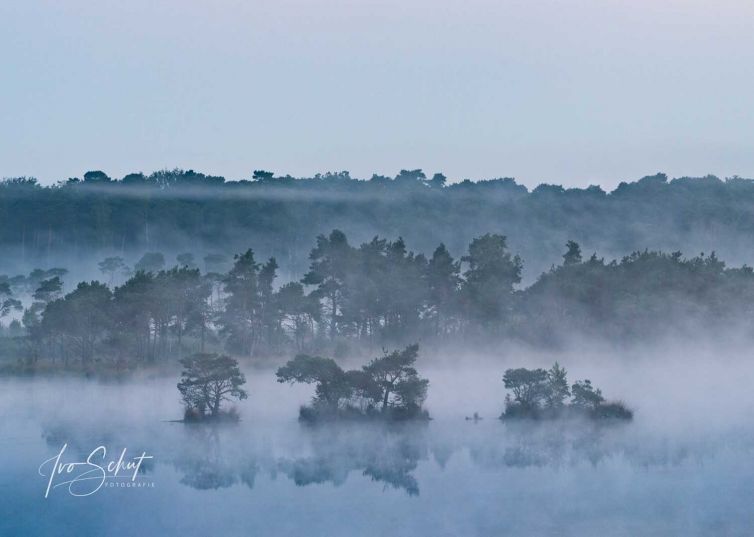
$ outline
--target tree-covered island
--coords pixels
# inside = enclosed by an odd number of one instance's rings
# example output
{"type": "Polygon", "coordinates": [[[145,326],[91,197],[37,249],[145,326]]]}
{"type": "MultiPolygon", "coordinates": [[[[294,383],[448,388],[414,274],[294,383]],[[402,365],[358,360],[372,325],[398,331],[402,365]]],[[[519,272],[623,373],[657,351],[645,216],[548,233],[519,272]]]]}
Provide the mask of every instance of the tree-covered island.
{"type": "Polygon", "coordinates": [[[600,389],[593,386],[590,380],[577,381],[569,386],[566,370],[556,362],[549,370],[520,368],[506,370],[503,379],[504,387],[511,391],[506,395],[505,406],[501,419],[508,420],[549,420],[579,417],[597,420],[607,419],[628,420],[633,419],[633,412],[621,402],[605,400],[600,389]]]}
{"type": "Polygon", "coordinates": [[[277,381],[283,383],[299,383],[314,384],[315,392],[310,405],[301,407],[299,417],[301,421],[311,423],[344,419],[378,419],[392,421],[414,419],[429,420],[429,414],[421,407],[426,397],[429,381],[420,377],[414,366],[420,346],[413,344],[403,349],[384,353],[360,369],[344,370],[332,359],[315,356],[299,355],[277,370],[277,381]]]}

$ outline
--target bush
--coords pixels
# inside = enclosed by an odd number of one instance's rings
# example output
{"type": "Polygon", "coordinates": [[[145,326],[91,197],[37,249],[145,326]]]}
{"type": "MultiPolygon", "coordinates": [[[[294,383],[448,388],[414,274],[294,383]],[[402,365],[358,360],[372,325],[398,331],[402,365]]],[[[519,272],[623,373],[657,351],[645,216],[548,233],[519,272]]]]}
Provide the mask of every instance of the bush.
{"type": "Polygon", "coordinates": [[[541,419],[541,413],[539,408],[534,406],[521,404],[513,401],[506,402],[505,412],[499,417],[502,419],[541,419]]]}
{"type": "Polygon", "coordinates": [[[240,421],[240,416],[236,408],[234,407],[227,410],[221,410],[215,415],[204,413],[197,409],[192,407],[187,407],[184,412],[184,422],[189,423],[212,422],[230,422],[235,423],[240,421]]]}
{"type": "Polygon", "coordinates": [[[318,419],[320,413],[312,407],[308,406],[301,406],[299,410],[299,421],[306,423],[315,423],[318,419]]]}
{"type": "Polygon", "coordinates": [[[599,419],[607,419],[630,420],[633,418],[633,412],[629,409],[621,402],[611,402],[609,403],[602,403],[598,405],[593,409],[592,414],[593,417],[599,419]]]}
{"type": "Polygon", "coordinates": [[[195,408],[191,407],[186,407],[184,413],[184,422],[195,422],[202,421],[205,415],[195,408]]]}
{"type": "Polygon", "coordinates": [[[391,409],[390,416],[393,420],[399,421],[412,420],[428,420],[430,419],[428,411],[416,405],[411,405],[404,407],[396,407],[391,409]]]}

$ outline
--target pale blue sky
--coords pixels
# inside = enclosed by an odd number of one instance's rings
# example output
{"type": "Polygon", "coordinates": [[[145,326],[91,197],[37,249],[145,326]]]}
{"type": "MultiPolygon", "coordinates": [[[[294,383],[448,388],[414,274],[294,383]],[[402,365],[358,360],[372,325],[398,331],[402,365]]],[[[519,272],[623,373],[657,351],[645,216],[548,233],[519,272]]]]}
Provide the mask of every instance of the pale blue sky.
{"type": "Polygon", "coordinates": [[[258,167],[299,176],[343,168],[362,178],[374,172],[393,175],[402,167],[441,171],[453,179],[513,176],[531,187],[543,181],[579,186],[597,183],[611,189],[617,182],[662,170],[671,175],[754,175],[754,3],[746,1],[651,0],[498,1],[398,0],[352,2],[328,0],[213,1],[3,0],[0,4],[0,176],[32,175],[47,183],[98,168],[118,178],[127,172],[184,167],[241,179],[258,167]]]}

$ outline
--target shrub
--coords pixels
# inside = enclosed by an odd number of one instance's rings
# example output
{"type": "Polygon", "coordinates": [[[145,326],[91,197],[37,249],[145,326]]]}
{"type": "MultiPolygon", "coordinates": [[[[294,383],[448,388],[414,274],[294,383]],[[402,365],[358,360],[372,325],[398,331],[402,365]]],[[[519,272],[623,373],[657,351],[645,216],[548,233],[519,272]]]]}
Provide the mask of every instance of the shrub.
{"type": "Polygon", "coordinates": [[[633,418],[633,412],[629,409],[621,402],[611,402],[607,403],[602,403],[596,406],[592,412],[592,416],[599,419],[607,419],[630,420],[633,418]]]}

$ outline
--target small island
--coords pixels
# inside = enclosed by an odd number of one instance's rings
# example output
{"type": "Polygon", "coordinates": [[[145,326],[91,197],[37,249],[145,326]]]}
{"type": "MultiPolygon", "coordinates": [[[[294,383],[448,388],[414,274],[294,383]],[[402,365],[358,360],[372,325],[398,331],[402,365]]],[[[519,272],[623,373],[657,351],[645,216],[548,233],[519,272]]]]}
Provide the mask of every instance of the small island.
{"type": "Polygon", "coordinates": [[[569,387],[566,370],[556,362],[549,370],[519,368],[506,370],[503,379],[505,388],[511,391],[505,398],[505,410],[499,418],[505,420],[519,419],[536,420],[547,420],[571,418],[585,418],[593,420],[632,420],[633,412],[620,401],[606,401],[600,389],[594,387],[589,379],[578,381],[569,387]]]}
{"type": "Polygon", "coordinates": [[[333,359],[300,354],[278,369],[276,374],[278,382],[315,384],[315,394],[310,405],[300,407],[299,420],[306,423],[314,423],[337,420],[382,420],[391,421],[414,420],[429,420],[428,412],[422,408],[430,381],[420,378],[414,366],[419,350],[418,344],[412,344],[401,350],[386,352],[360,369],[344,371],[333,359]]]}
{"type": "Polygon", "coordinates": [[[241,387],[246,381],[236,360],[226,355],[220,355],[213,353],[198,353],[181,360],[183,368],[181,379],[177,386],[185,406],[183,422],[232,421],[239,421],[239,414],[234,408],[226,409],[221,408],[222,403],[233,399],[242,400],[247,398],[247,392],[241,387]]]}

